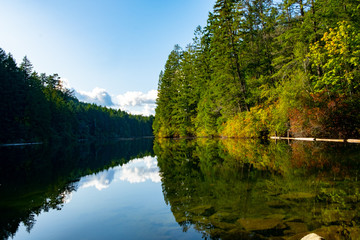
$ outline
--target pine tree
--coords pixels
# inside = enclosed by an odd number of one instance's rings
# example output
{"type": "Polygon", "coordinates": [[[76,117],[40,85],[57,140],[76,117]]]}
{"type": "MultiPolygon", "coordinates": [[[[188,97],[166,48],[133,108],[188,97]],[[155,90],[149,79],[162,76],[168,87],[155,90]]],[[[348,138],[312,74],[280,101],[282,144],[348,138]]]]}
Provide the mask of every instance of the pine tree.
{"type": "Polygon", "coordinates": [[[157,103],[155,123],[154,124],[154,134],[161,136],[173,136],[179,134],[178,129],[175,128],[175,124],[176,122],[172,114],[176,114],[176,104],[177,104],[175,100],[179,94],[178,89],[179,79],[181,74],[180,69],[181,51],[180,47],[176,45],[173,51],[169,54],[167,62],[166,61],[164,72],[161,77],[159,81],[158,90],[158,97],[156,103],[157,103]]]}

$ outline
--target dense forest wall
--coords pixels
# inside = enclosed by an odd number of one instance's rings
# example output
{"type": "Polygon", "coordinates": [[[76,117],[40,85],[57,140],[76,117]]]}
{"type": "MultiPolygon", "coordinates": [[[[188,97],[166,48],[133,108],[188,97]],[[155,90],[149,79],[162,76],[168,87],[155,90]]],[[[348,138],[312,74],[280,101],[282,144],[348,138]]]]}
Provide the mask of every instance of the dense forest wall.
{"type": "Polygon", "coordinates": [[[152,128],[153,116],[147,117],[136,115],[132,115],[120,110],[116,110],[91,104],[79,102],[70,90],[63,87],[61,83],[60,77],[56,74],[48,76],[45,74],[39,74],[33,71],[33,67],[29,60],[25,57],[19,67],[17,65],[11,54],[7,54],[0,48],[0,143],[7,143],[31,141],[41,141],[45,142],[58,139],[95,139],[148,136],[152,136],[152,128]]]}
{"type": "Polygon", "coordinates": [[[155,135],[159,137],[202,136],[255,137],[270,134],[300,136],[327,137],[360,137],[360,94],[359,90],[360,80],[360,2],[351,0],[285,0],[281,2],[268,0],[217,0],[204,28],[197,27],[193,41],[183,50],[177,44],[171,53],[159,78],[157,106],[153,127],[155,135]]]}

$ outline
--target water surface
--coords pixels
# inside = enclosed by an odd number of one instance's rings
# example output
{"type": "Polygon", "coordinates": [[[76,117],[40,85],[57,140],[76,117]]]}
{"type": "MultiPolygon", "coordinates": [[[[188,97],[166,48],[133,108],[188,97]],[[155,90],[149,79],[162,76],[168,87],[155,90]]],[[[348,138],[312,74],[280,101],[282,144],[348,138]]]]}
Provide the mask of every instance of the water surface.
{"type": "Polygon", "coordinates": [[[359,145],[339,143],[279,142],[262,143],[251,141],[227,139],[161,140],[154,143],[152,139],[143,139],[102,144],[59,145],[51,147],[35,146],[0,148],[0,190],[1,196],[0,237],[6,239],[203,239],[298,239],[310,232],[315,232],[327,239],[360,239],[360,185],[358,181],[360,153],[359,145]]]}

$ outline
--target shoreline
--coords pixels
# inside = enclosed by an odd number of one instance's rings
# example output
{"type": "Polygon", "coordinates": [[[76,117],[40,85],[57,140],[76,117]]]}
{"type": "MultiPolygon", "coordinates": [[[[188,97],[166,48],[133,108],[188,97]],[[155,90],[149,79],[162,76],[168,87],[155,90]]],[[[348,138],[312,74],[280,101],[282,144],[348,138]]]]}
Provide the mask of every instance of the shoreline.
{"type": "Polygon", "coordinates": [[[20,146],[35,145],[40,145],[44,143],[42,142],[35,142],[31,143],[12,143],[4,144],[0,144],[0,147],[5,147],[16,146],[20,146]]]}
{"type": "Polygon", "coordinates": [[[334,142],[354,143],[360,143],[360,139],[334,139],[318,138],[314,138],[304,137],[300,138],[290,137],[285,137],[271,136],[270,139],[279,140],[290,140],[305,141],[309,141],[334,142]]]}

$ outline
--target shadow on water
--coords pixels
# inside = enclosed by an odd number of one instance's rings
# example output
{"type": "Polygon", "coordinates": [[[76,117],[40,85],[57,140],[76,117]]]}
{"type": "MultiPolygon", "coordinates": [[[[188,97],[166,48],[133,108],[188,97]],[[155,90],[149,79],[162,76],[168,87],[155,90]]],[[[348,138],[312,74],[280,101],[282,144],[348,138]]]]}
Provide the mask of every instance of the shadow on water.
{"type": "Polygon", "coordinates": [[[42,212],[52,209],[61,209],[67,198],[70,193],[77,190],[77,186],[76,182],[83,176],[99,172],[112,167],[124,164],[132,159],[142,157],[149,155],[153,155],[153,139],[139,139],[127,141],[118,141],[105,144],[95,143],[69,144],[54,144],[50,146],[37,145],[33,146],[0,147],[0,210],[1,214],[0,219],[0,239],[6,239],[14,236],[22,222],[30,232],[35,223],[35,217],[42,212]]]}
{"type": "Polygon", "coordinates": [[[300,239],[312,231],[328,239],[360,239],[360,184],[358,180],[360,167],[360,145],[299,142],[294,142],[290,145],[286,142],[261,144],[255,141],[226,139],[211,139],[177,140],[162,139],[154,143],[154,151],[158,158],[164,197],[179,225],[186,231],[191,228],[203,233],[204,239],[300,239]]]}

